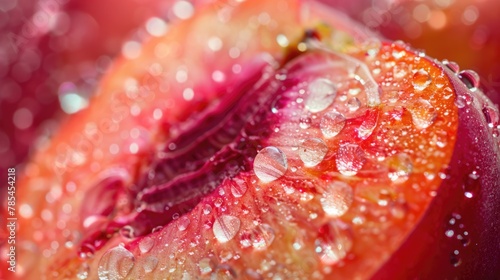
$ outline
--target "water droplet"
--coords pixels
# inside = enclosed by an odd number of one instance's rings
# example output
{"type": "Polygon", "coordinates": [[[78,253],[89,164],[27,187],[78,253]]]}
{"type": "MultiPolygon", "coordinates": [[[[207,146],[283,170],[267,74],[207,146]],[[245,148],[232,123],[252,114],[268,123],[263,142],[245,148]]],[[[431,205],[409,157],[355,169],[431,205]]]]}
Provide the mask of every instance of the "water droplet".
{"type": "Polygon", "coordinates": [[[255,158],[253,167],[255,174],[262,182],[266,183],[271,182],[283,176],[287,169],[287,159],[285,154],[279,149],[275,147],[270,146],[263,149],[259,152],[255,158]]]}
{"type": "Polygon", "coordinates": [[[346,257],[348,252],[350,251],[353,245],[352,232],[348,225],[342,222],[338,221],[333,221],[326,224],[321,227],[318,234],[318,237],[315,242],[316,252],[319,256],[321,261],[326,265],[333,265],[337,263],[346,257]]]}
{"type": "Polygon", "coordinates": [[[179,231],[182,231],[186,230],[190,223],[190,219],[187,216],[183,216],[178,220],[177,225],[179,231]]]}
{"type": "Polygon", "coordinates": [[[353,189],[346,183],[339,181],[332,181],[326,188],[321,197],[320,202],[323,209],[326,214],[331,217],[339,217],[343,215],[347,212],[351,205],[353,201],[354,196],[353,189]]]}
{"type": "Polygon", "coordinates": [[[98,269],[98,273],[99,279],[104,280],[119,279],[123,279],[128,276],[128,275],[134,266],[135,259],[132,253],[123,247],[119,246],[107,251],[100,259],[98,269]]]}
{"type": "Polygon", "coordinates": [[[393,68],[393,76],[395,79],[399,79],[403,78],[408,74],[409,68],[406,62],[398,62],[393,68]]]}
{"type": "Polygon", "coordinates": [[[206,215],[210,214],[212,210],[212,207],[208,204],[204,204],[203,207],[203,213],[206,215]]]}
{"type": "Polygon", "coordinates": [[[323,115],[323,116],[320,123],[320,128],[325,138],[329,139],[334,137],[339,134],[341,130],[345,127],[345,117],[343,114],[335,112],[330,112],[323,115]]]}
{"type": "Polygon", "coordinates": [[[480,84],[480,78],[479,76],[475,71],[471,70],[465,70],[460,72],[459,72],[458,76],[462,82],[466,85],[468,89],[474,90],[478,88],[480,84]]]}
{"type": "Polygon", "coordinates": [[[447,60],[443,60],[442,63],[455,74],[459,72],[460,70],[460,69],[459,65],[455,62],[447,60]]]}
{"type": "Polygon", "coordinates": [[[235,178],[230,180],[231,190],[232,195],[236,198],[239,198],[243,196],[246,192],[248,188],[247,184],[243,179],[237,178],[235,178]]]}
{"type": "Polygon", "coordinates": [[[77,278],[80,279],[84,280],[88,278],[90,270],[90,266],[85,262],[81,264],[77,272],[77,278]]]}
{"type": "Polygon", "coordinates": [[[216,238],[220,243],[224,243],[232,240],[239,230],[241,225],[240,219],[234,216],[227,215],[223,215],[216,219],[213,226],[213,232],[216,238]]]}
{"type": "Polygon", "coordinates": [[[461,265],[462,261],[459,255],[459,251],[457,250],[453,250],[455,251],[450,254],[450,263],[454,266],[452,267],[457,267],[461,265]]]}
{"type": "Polygon", "coordinates": [[[402,183],[408,180],[409,176],[413,170],[413,164],[411,158],[405,153],[400,153],[396,155],[391,157],[387,160],[388,170],[389,168],[388,176],[390,180],[396,183],[402,183]]]}
{"type": "Polygon", "coordinates": [[[488,105],[487,105],[483,107],[482,111],[486,121],[488,124],[488,126],[492,128],[497,126],[499,124],[500,120],[500,116],[497,108],[492,107],[488,105]]]}
{"type": "Polygon", "coordinates": [[[271,245],[275,238],[275,231],[270,225],[266,224],[258,224],[254,229],[245,232],[241,235],[240,239],[240,243],[243,248],[252,247],[257,250],[265,250],[271,245]]]}
{"type": "Polygon", "coordinates": [[[217,266],[216,270],[211,274],[211,280],[230,280],[238,278],[236,273],[232,267],[226,264],[222,264],[217,266]]]}
{"type": "Polygon", "coordinates": [[[123,227],[119,230],[120,235],[124,237],[124,238],[131,239],[135,238],[135,229],[132,227],[128,225],[123,227]]]}
{"type": "Polygon", "coordinates": [[[311,126],[312,122],[311,118],[308,116],[301,116],[299,120],[299,124],[300,128],[305,129],[309,128],[311,126]]]}
{"type": "Polygon", "coordinates": [[[427,88],[430,84],[432,80],[432,79],[428,72],[423,69],[421,69],[415,73],[413,77],[412,83],[415,90],[420,91],[421,91],[427,88]]]}
{"type": "Polygon", "coordinates": [[[429,128],[428,127],[433,124],[437,116],[437,113],[434,107],[426,100],[419,98],[418,100],[410,104],[407,108],[410,112],[412,117],[412,120],[416,128],[421,129],[429,128]]]}
{"type": "Polygon", "coordinates": [[[149,252],[152,249],[155,244],[155,240],[151,237],[147,236],[143,238],[142,238],[139,243],[139,248],[142,254],[149,252]]]}
{"type": "Polygon", "coordinates": [[[143,268],[146,273],[150,273],[150,272],[154,271],[158,264],[158,260],[156,257],[152,256],[148,256],[144,261],[143,268]]]}
{"type": "Polygon", "coordinates": [[[356,144],[351,143],[347,143],[340,146],[337,153],[336,162],[337,168],[340,173],[346,176],[352,176],[356,175],[363,166],[366,161],[365,152],[356,144]]]}
{"type": "Polygon", "coordinates": [[[337,89],[335,85],[330,81],[326,79],[322,78],[318,78],[310,83],[308,87],[309,96],[306,98],[305,106],[309,111],[314,113],[322,111],[329,107],[333,102],[335,98],[337,93],[337,89]]]}
{"type": "Polygon", "coordinates": [[[359,138],[363,139],[363,140],[368,138],[372,133],[376,127],[377,126],[378,118],[378,110],[376,109],[369,109],[371,110],[367,110],[367,112],[363,118],[363,120],[359,127],[357,128],[358,136],[359,138]]]}
{"type": "Polygon", "coordinates": [[[209,258],[202,258],[198,263],[198,265],[200,272],[201,275],[206,275],[212,272],[215,268],[215,263],[209,258]]]}
{"type": "Polygon", "coordinates": [[[360,108],[361,104],[360,100],[358,98],[354,97],[348,100],[346,105],[349,110],[349,111],[353,112],[358,110],[360,108]]]}
{"type": "Polygon", "coordinates": [[[305,167],[313,167],[321,163],[325,156],[328,151],[328,148],[324,141],[318,138],[307,138],[302,144],[299,150],[299,157],[304,163],[305,167]]]}

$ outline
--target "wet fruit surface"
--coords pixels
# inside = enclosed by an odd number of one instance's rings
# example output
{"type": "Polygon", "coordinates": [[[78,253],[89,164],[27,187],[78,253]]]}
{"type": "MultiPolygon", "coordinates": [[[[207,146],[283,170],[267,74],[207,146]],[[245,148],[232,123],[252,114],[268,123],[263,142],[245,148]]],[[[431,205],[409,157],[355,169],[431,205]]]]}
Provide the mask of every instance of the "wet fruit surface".
{"type": "MultiPolygon", "coordinates": [[[[456,77],[441,64],[399,42],[383,42],[343,20],[340,16],[318,4],[289,1],[262,2],[205,6],[192,17],[173,26],[166,34],[138,45],[134,55],[125,55],[112,66],[87,110],[75,115],[27,166],[25,176],[19,184],[20,212],[18,277],[31,277],[42,274],[46,278],[114,279],[199,278],[225,279],[296,278],[352,278],[385,277],[385,267],[404,246],[415,246],[406,238],[423,232],[414,229],[418,223],[443,224],[439,221],[429,222],[427,209],[444,200],[438,193],[446,193],[463,179],[456,181],[458,162],[472,162],[465,153],[463,161],[456,160],[456,149],[469,145],[457,138],[459,127],[464,126],[462,109],[486,129],[495,130],[499,113],[477,90],[474,73],[456,71],[456,77]]],[[[475,233],[464,228],[467,218],[464,213],[450,212],[442,237],[455,238],[466,248],[475,233]]],[[[488,130],[486,150],[492,148],[492,156],[482,169],[491,168],[481,186],[490,187],[498,175],[498,142],[488,130]]],[[[473,260],[463,258],[458,248],[446,253],[449,275],[474,265],[473,260]]],[[[478,196],[475,174],[468,177],[459,197],[468,199],[478,196]]],[[[423,272],[409,275],[430,275],[438,267],[427,263],[423,272]]]]}

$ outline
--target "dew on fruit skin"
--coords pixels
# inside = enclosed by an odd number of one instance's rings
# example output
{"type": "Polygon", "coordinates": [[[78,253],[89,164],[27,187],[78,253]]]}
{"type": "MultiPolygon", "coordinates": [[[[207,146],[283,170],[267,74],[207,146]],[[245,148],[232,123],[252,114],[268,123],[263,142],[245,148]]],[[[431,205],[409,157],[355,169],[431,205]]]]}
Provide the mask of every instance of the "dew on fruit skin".
{"type": "Polygon", "coordinates": [[[335,85],[330,81],[324,78],[318,78],[310,83],[308,86],[308,91],[309,95],[306,97],[305,104],[306,109],[313,113],[321,112],[330,106],[333,102],[337,94],[337,89],[335,85]]]}
{"type": "Polygon", "coordinates": [[[315,250],[323,264],[328,265],[333,265],[344,259],[353,246],[353,239],[350,227],[346,224],[338,220],[334,220],[322,226],[319,230],[317,239],[315,241],[315,250]]]}
{"type": "Polygon", "coordinates": [[[267,183],[271,182],[280,178],[286,173],[288,166],[286,155],[279,149],[272,146],[268,146],[260,151],[257,155],[254,160],[253,167],[255,174],[262,182],[267,183]]]}
{"type": "Polygon", "coordinates": [[[216,265],[210,258],[203,258],[199,260],[198,265],[199,270],[201,275],[207,275],[209,274],[215,269],[216,265]]]}
{"type": "Polygon", "coordinates": [[[433,124],[437,116],[436,109],[426,100],[420,98],[411,104],[407,108],[411,114],[413,123],[417,129],[423,129],[427,128],[433,124]]]}
{"type": "Polygon", "coordinates": [[[389,179],[393,182],[398,183],[402,183],[408,180],[409,177],[413,170],[413,163],[409,155],[405,153],[400,153],[396,155],[391,157],[387,161],[387,165],[389,170],[388,175],[389,179]]]}
{"type": "Polygon", "coordinates": [[[320,122],[320,129],[325,138],[329,139],[334,137],[338,135],[342,130],[345,126],[345,123],[346,119],[344,115],[340,113],[336,112],[329,112],[325,114],[324,114],[320,122]]]}
{"type": "Polygon", "coordinates": [[[456,74],[460,71],[460,67],[459,66],[456,62],[450,61],[445,59],[445,60],[442,61],[443,64],[454,73],[456,74]]]}
{"type": "Polygon", "coordinates": [[[125,248],[121,246],[118,246],[108,250],[101,258],[99,262],[98,269],[98,273],[99,279],[104,280],[119,279],[123,279],[127,277],[135,264],[135,259],[133,254],[125,248]]]}
{"type": "Polygon", "coordinates": [[[242,179],[238,178],[234,178],[230,180],[229,183],[231,187],[230,189],[232,194],[235,198],[239,198],[243,196],[246,192],[248,188],[247,183],[242,179]]]}
{"type": "Polygon", "coordinates": [[[151,237],[150,236],[146,236],[141,239],[139,243],[139,248],[141,252],[142,253],[144,254],[148,252],[152,249],[155,244],[155,240],[151,237]]]}
{"type": "Polygon", "coordinates": [[[149,256],[144,260],[143,267],[143,268],[146,273],[150,273],[154,271],[156,268],[158,264],[158,259],[154,256],[149,256]]]}
{"type": "Polygon", "coordinates": [[[90,267],[87,262],[83,262],[78,269],[77,273],[76,275],[78,279],[84,280],[88,278],[90,271],[90,267]]]}
{"type": "Polygon", "coordinates": [[[227,242],[233,239],[240,229],[241,223],[240,219],[237,217],[229,215],[222,215],[216,219],[213,225],[213,232],[218,242],[223,243],[227,242]]]}
{"type": "Polygon", "coordinates": [[[328,151],[328,147],[322,139],[316,138],[309,138],[304,141],[299,149],[299,156],[302,161],[306,167],[313,167],[317,165],[322,162],[324,158],[328,151]]]}
{"type": "Polygon", "coordinates": [[[312,123],[312,119],[309,116],[305,115],[303,116],[301,116],[299,120],[299,127],[303,129],[306,129],[310,127],[312,123]]]}
{"type": "Polygon", "coordinates": [[[476,90],[479,87],[480,83],[480,78],[478,74],[475,71],[471,70],[463,70],[458,73],[458,76],[461,81],[466,85],[466,87],[472,91],[476,90]]]}
{"type": "Polygon", "coordinates": [[[339,217],[345,214],[349,209],[353,201],[354,197],[354,193],[352,187],[346,183],[341,181],[333,181],[327,185],[320,199],[320,202],[323,210],[328,216],[333,217],[339,217]]]}
{"type": "Polygon", "coordinates": [[[347,144],[342,144],[339,148],[337,152],[336,163],[337,168],[340,173],[346,176],[353,176],[357,174],[361,170],[363,166],[366,161],[366,157],[364,152],[361,147],[356,144],[352,143],[345,143],[347,144]]]}
{"type": "Polygon", "coordinates": [[[429,73],[423,69],[419,69],[413,76],[412,84],[415,90],[420,91],[424,90],[425,89],[431,84],[432,80],[432,79],[429,73]]]}

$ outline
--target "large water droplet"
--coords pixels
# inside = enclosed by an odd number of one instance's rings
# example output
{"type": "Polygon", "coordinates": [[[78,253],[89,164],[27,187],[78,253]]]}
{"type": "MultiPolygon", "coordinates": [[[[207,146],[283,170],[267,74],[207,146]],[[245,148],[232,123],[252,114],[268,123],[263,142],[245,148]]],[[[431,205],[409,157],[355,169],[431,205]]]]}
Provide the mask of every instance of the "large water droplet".
{"type": "Polygon", "coordinates": [[[333,102],[336,96],[337,90],[336,86],[330,81],[326,79],[322,78],[318,78],[310,83],[308,87],[309,96],[306,98],[305,106],[309,111],[313,113],[322,111],[329,107],[333,102]]]}
{"type": "Polygon", "coordinates": [[[434,107],[426,100],[421,98],[411,104],[406,108],[410,111],[414,125],[419,129],[424,129],[428,127],[433,124],[437,116],[437,113],[434,107]]]}
{"type": "Polygon", "coordinates": [[[135,259],[132,253],[123,247],[119,246],[107,251],[100,259],[98,269],[98,273],[99,279],[104,280],[119,279],[123,279],[128,276],[128,275],[134,266],[135,259]]]}
{"type": "Polygon", "coordinates": [[[318,237],[315,242],[316,250],[322,262],[327,265],[333,265],[337,263],[346,257],[348,252],[350,251],[353,245],[352,232],[348,225],[343,223],[339,221],[333,221],[326,224],[319,229],[318,237]]]}
{"type": "Polygon", "coordinates": [[[151,237],[147,236],[143,238],[142,238],[139,243],[139,248],[142,254],[149,252],[152,249],[155,244],[155,240],[151,237]]]}
{"type": "Polygon", "coordinates": [[[305,167],[312,167],[317,165],[322,162],[325,156],[328,151],[328,148],[324,141],[318,138],[307,138],[302,144],[299,150],[299,156],[304,163],[305,167]]]}
{"type": "Polygon", "coordinates": [[[390,180],[396,183],[401,183],[406,181],[413,170],[413,164],[411,158],[405,153],[401,153],[389,158],[387,163],[389,169],[388,176],[390,180]]]}
{"type": "Polygon", "coordinates": [[[480,78],[478,74],[475,71],[471,70],[466,70],[459,72],[458,76],[460,79],[469,89],[474,90],[478,88],[480,84],[480,78]]]}
{"type": "Polygon", "coordinates": [[[216,219],[213,226],[213,232],[216,238],[220,243],[224,243],[232,240],[239,230],[241,225],[240,219],[234,216],[227,215],[223,215],[216,219]]]}
{"type": "Polygon", "coordinates": [[[356,144],[351,143],[347,143],[340,146],[337,153],[336,162],[337,168],[340,173],[346,176],[352,176],[356,175],[363,166],[366,161],[366,157],[364,151],[356,144]]]}
{"type": "Polygon", "coordinates": [[[263,149],[259,152],[255,158],[253,167],[255,174],[262,182],[266,183],[271,182],[283,176],[288,168],[286,155],[279,149],[275,147],[270,146],[263,149]]]}
{"type": "Polygon", "coordinates": [[[323,116],[320,123],[320,128],[325,138],[329,139],[334,137],[339,134],[341,130],[345,127],[345,117],[343,114],[335,112],[330,112],[323,115],[323,116]]]}
{"type": "Polygon", "coordinates": [[[353,189],[346,183],[339,181],[334,181],[329,184],[323,193],[320,202],[323,209],[326,214],[331,217],[339,217],[343,215],[347,212],[351,205],[353,201],[354,196],[353,189]]]}
{"type": "Polygon", "coordinates": [[[231,191],[232,195],[236,198],[239,198],[243,196],[246,192],[248,188],[247,183],[242,179],[238,178],[235,178],[230,180],[231,191]]]}
{"type": "Polygon", "coordinates": [[[378,110],[376,109],[369,109],[363,119],[363,120],[359,127],[357,129],[359,139],[360,138],[364,140],[370,136],[376,127],[377,126],[378,118],[378,110]]]}
{"type": "Polygon", "coordinates": [[[427,88],[430,84],[432,80],[432,79],[428,72],[423,69],[420,69],[414,74],[412,82],[414,89],[418,91],[421,91],[427,88]]]}
{"type": "Polygon", "coordinates": [[[252,246],[255,250],[264,250],[271,245],[275,238],[275,234],[274,230],[270,225],[266,224],[258,224],[253,230],[247,231],[241,235],[240,243],[242,246],[244,248],[252,246]]]}
{"type": "Polygon", "coordinates": [[[158,260],[156,257],[152,256],[148,256],[144,261],[143,266],[143,268],[146,273],[150,273],[150,272],[154,271],[158,264],[158,260]]]}

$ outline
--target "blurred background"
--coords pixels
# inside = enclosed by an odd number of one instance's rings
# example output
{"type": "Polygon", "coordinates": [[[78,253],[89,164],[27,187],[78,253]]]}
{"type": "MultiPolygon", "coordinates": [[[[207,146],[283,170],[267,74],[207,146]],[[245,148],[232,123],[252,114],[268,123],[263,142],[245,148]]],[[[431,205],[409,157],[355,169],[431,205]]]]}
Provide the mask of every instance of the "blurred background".
{"type": "MultiPolygon", "coordinates": [[[[149,36],[161,36],[167,31],[170,22],[190,16],[198,1],[176,0],[0,0],[0,182],[5,182],[7,168],[18,165],[34,152],[39,144],[49,138],[64,118],[84,108],[98,81],[116,55],[121,53],[133,56],[140,41],[149,36]]],[[[359,22],[392,40],[402,40],[436,58],[456,61],[462,69],[473,69],[480,75],[483,89],[496,104],[500,101],[500,1],[495,0],[320,0],[346,13],[359,22]]]]}

